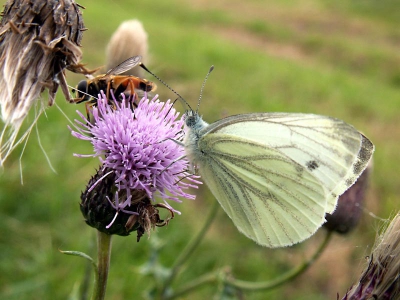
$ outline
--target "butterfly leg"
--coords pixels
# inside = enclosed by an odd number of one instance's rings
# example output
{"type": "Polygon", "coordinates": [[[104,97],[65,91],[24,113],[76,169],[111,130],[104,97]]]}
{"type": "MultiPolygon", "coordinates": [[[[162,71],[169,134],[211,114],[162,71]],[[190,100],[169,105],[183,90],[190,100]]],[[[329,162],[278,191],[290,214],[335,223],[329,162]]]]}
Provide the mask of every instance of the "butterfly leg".
{"type": "Polygon", "coordinates": [[[187,155],[182,155],[184,156],[181,156],[174,160],[167,166],[161,171],[159,175],[160,175],[165,172],[168,168],[178,161],[185,158],[186,156],[187,155]]]}

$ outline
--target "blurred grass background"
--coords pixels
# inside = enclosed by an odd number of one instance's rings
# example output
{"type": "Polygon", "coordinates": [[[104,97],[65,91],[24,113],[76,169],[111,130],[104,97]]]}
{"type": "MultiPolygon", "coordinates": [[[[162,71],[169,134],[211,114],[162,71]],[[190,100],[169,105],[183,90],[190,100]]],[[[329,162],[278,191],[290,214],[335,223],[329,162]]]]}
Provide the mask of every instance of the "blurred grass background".
{"type": "MultiPolygon", "coordinates": [[[[325,253],[307,272],[293,282],[272,291],[246,294],[246,299],[336,299],[336,293],[343,295],[360,274],[382,222],[369,213],[386,219],[399,209],[400,127],[399,109],[400,103],[400,3],[394,0],[332,1],[311,0],[251,1],[224,0],[220,1],[199,0],[195,1],[173,0],[161,2],[145,1],[107,1],[81,0],[85,24],[90,30],[84,33],[83,45],[84,61],[91,69],[105,64],[105,47],[112,33],[122,21],[137,18],[142,21],[149,36],[151,60],[147,65],[192,104],[196,104],[203,79],[211,64],[216,65],[204,91],[201,111],[206,121],[212,122],[224,116],[240,113],[278,111],[315,113],[333,116],[349,122],[365,133],[375,143],[374,168],[361,224],[348,236],[335,236],[325,253]]],[[[84,275],[86,264],[85,260],[60,254],[57,249],[82,251],[93,255],[94,230],[85,225],[79,209],[79,195],[98,164],[96,159],[74,158],[72,153],[91,153],[91,146],[72,137],[67,128],[68,120],[53,106],[40,119],[38,126],[42,143],[56,171],[51,170],[39,146],[36,132],[32,133],[22,160],[23,186],[20,181],[19,158],[22,146],[8,159],[0,177],[0,299],[67,299],[77,289],[84,275]]],[[[228,265],[238,279],[258,281],[272,279],[299,263],[316,248],[322,237],[321,231],[304,243],[291,248],[270,250],[260,247],[240,234],[221,209],[216,220],[175,285],[180,285],[204,273],[228,265]]],[[[148,259],[151,240],[160,238],[164,244],[160,254],[160,262],[169,266],[202,224],[214,199],[205,187],[201,187],[196,201],[175,205],[183,214],[177,217],[166,227],[160,228],[148,240],[146,235],[138,244],[135,236],[114,238],[107,299],[139,299],[152,282],[138,273],[140,268],[148,259]]],[[[84,110],[84,105],[67,105],[60,92],[56,101],[71,119],[76,118],[75,109],[84,110]]],[[[217,292],[217,286],[206,286],[183,299],[203,299],[217,292]]],[[[157,82],[162,99],[176,98],[157,82]]],[[[68,73],[68,83],[74,87],[81,78],[68,73]]]]}

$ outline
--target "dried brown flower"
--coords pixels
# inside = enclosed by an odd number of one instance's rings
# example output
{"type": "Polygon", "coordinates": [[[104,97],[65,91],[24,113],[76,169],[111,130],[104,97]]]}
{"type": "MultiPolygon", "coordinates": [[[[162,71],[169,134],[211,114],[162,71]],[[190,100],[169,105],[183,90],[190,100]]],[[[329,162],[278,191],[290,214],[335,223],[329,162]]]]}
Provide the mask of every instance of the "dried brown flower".
{"type": "Polygon", "coordinates": [[[381,236],[377,238],[374,249],[368,260],[368,266],[364,271],[358,283],[351,287],[342,300],[356,300],[379,299],[379,300],[400,299],[400,212],[392,221],[386,230],[381,236]]]}
{"type": "Polygon", "coordinates": [[[49,93],[48,105],[52,105],[59,85],[67,99],[70,99],[65,76],[65,69],[79,73],[91,73],[80,64],[82,53],[79,47],[82,39],[82,33],[85,29],[79,5],[72,0],[9,0],[4,6],[0,28],[0,101],[2,118],[5,123],[0,139],[0,166],[16,145],[16,138],[19,128],[30,109],[46,88],[49,93]],[[9,129],[11,134],[7,142],[2,143],[2,139],[9,129]]]}

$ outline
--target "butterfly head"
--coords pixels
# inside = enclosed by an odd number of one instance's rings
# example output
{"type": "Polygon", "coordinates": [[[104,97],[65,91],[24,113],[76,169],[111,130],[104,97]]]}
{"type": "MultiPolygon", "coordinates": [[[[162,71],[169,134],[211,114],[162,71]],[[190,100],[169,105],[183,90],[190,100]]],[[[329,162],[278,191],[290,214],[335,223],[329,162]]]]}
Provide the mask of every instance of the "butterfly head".
{"type": "Polygon", "coordinates": [[[156,75],[149,70],[142,62],[138,65],[156,78],[175,94],[179,97],[174,101],[180,100],[187,109],[184,116],[186,128],[190,131],[196,133],[208,125],[208,123],[204,122],[198,112],[199,107],[201,100],[202,95],[205,84],[210,74],[213,70],[215,66],[211,66],[204,80],[200,91],[200,95],[197,106],[196,110],[192,109],[189,104],[182,96],[156,75]]]}
{"type": "Polygon", "coordinates": [[[187,110],[185,114],[185,123],[186,127],[193,129],[194,129],[201,119],[197,111],[191,110],[187,110]]]}
{"type": "Polygon", "coordinates": [[[196,132],[202,129],[208,125],[207,123],[203,121],[202,117],[199,115],[197,111],[191,110],[187,110],[184,117],[185,119],[185,124],[188,129],[192,131],[196,132]]]}
{"type": "Polygon", "coordinates": [[[187,110],[185,113],[185,125],[190,128],[192,128],[198,123],[198,119],[200,118],[197,111],[191,110],[187,110]]]}

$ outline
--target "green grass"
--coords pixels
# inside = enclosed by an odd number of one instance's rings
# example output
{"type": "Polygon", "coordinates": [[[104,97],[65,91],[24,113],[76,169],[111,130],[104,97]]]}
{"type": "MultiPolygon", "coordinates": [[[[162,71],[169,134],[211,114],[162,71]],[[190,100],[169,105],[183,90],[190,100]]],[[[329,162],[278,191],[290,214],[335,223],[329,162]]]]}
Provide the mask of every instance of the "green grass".
{"type": "MultiPolygon", "coordinates": [[[[84,35],[83,47],[84,61],[92,68],[104,65],[105,46],[111,34],[122,21],[136,17],[142,21],[149,35],[151,60],[147,65],[192,104],[196,103],[204,76],[212,64],[216,66],[207,83],[200,108],[205,120],[212,122],[226,115],[250,112],[279,111],[316,113],[338,117],[356,126],[375,142],[374,169],[361,225],[348,236],[335,237],[327,251],[306,274],[291,283],[272,291],[248,294],[248,299],[335,299],[337,291],[341,296],[358,276],[381,223],[370,216],[370,211],[382,218],[387,218],[399,209],[400,186],[397,172],[400,165],[399,121],[400,91],[398,5],[396,1],[328,2],[318,0],[298,1],[194,1],[173,0],[159,3],[148,1],[83,1],[85,25],[90,29],[84,35]]],[[[24,184],[20,183],[19,158],[22,147],[18,148],[8,160],[0,178],[0,299],[68,299],[84,277],[86,263],[81,259],[60,254],[57,249],[82,251],[93,254],[94,230],[85,225],[79,210],[79,195],[98,164],[97,160],[72,157],[72,153],[91,153],[90,145],[72,138],[67,128],[68,122],[56,108],[52,107],[41,118],[38,125],[42,143],[57,173],[52,172],[37,142],[36,133],[32,133],[22,160],[24,184]]],[[[204,273],[229,265],[234,276],[241,279],[258,281],[272,279],[299,263],[305,255],[309,255],[323,237],[320,232],[305,243],[289,249],[272,250],[259,247],[239,233],[221,210],[205,239],[193,255],[174,287],[178,287],[204,273]]],[[[137,244],[135,236],[114,239],[107,299],[138,299],[153,282],[138,271],[150,258],[150,245],[157,237],[164,243],[159,259],[167,268],[201,226],[214,199],[203,186],[196,201],[175,205],[183,213],[173,220],[168,227],[160,228],[148,240],[146,236],[137,244]]],[[[209,284],[190,295],[190,299],[202,299],[212,296],[219,288],[209,284]]],[[[84,106],[68,105],[59,94],[56,101],[71,119],[76,118],[75,109],[84,110],[84,106]]],[[[157,83],[162,99],[175,98],[173,94],[157,83]]],[[[82,78],[69,74],[68,81],[73,87],[82,78]]]]}

